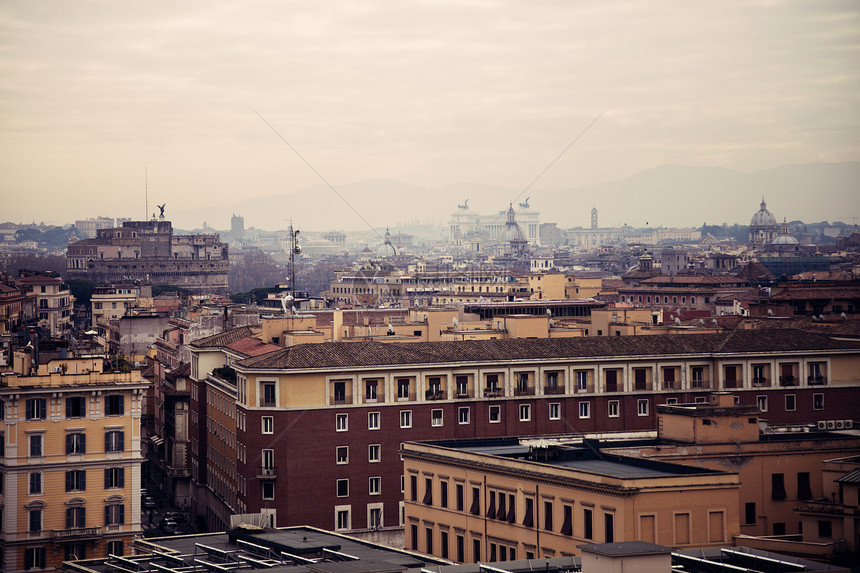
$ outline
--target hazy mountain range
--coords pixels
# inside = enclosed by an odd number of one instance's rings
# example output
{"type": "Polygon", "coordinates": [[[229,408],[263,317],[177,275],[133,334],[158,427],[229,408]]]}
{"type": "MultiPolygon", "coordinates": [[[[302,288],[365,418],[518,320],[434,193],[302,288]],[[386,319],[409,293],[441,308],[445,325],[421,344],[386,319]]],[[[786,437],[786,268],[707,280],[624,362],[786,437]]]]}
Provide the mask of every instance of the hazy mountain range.
{"type": "Polygon", "coordinates": [[[176,227],[197,228],[205,221],[214,228],[229,229],[231,214],[244,216],[245,226],[273,230],[286,228],[290,220],[299,228],[307,230],[367,230],[368,226],[396,228],[398,224],[417,221],[445,225],[467,198],[470,210],[484,215],[507,209],[510,202],[519,203],[528,197],[531,208],[540,212],[542,222],[555,222],[562,228],[590,225],[590,209],[598,207],[600,226],[699,226],[703,224],[748,224],[764,196],[769,210],[782,222],[783,217],[811,222],[838,220],[851,224],[860,213],[860,162],[790,165],[749,173],[720,168],[666,165],[642,172],[628,178],[592,186],[551,189],[536,187],[528,190],[459,183],[432,189],[385,179],[364,180],[336,187],[336,192],[323,184],[293,192],[252,198],[229,206],[204,206],[195,210],[175,213],[172,218],[176,227]]]}

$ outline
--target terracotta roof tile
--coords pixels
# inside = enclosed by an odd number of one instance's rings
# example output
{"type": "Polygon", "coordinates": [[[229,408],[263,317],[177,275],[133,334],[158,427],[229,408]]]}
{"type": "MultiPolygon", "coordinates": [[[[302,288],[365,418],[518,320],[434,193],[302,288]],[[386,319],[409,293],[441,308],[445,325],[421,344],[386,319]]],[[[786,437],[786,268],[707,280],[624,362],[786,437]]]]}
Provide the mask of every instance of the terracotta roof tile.
{"type": "Polygon", "coordinates": [[[298,345],[240,361],[238,367],[252,369],[279,369],[342,368],[367,366],[460,363],[492,363],[508,364],[512,361],[545,359],[630,357],[656,355],[676,355],[691,354],[702,355],[810,350],[860,349],[860,343],[835,340],[823,335],[795,330],[739,330],[715,334],[697,334],[545,339],[487,340],[452,342],[400,343],[360,342],[336,342],[298,345]]]}
{"type": "Polygon", "coordinates": [[[226,345],[226,347],[250,357],[251,356],[257,356],[279,350],[283,347],[277,345],[265,343],[257,338],[250,337],[246,337],[226,345]]]}
{"type": "Polygon", "coordinates": [[[252,336],[252,332],[249,326],[243,326],[193,341],[190,345],[197,348],[215,348],[227,346],[243,338],[252,336]]]}

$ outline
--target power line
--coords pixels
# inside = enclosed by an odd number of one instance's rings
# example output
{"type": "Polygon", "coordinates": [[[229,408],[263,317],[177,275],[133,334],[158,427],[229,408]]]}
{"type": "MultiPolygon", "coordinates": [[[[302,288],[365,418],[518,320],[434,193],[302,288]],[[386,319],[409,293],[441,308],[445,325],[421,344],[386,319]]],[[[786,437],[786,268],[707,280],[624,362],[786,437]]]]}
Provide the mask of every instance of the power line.
{"type": "Polygon", "coordinates": [[[583,137],[588,130],[605,114],[607,110],[605,110],[599,114],[569,143],[542,171],[524,188],[522,192],[511,201],[511,204],[516,201],[532,187],[557,161],[582,137],[583,137]]]}
{"type": "Polygon", "coordinates": [[[350,204],[336,188],[332,185],[297,151],[258,111],[254,110],[258,117],[291,149],[321,180],[327,186],[358,216],[378,237],[383,238],[375,228],[350,204]]]}

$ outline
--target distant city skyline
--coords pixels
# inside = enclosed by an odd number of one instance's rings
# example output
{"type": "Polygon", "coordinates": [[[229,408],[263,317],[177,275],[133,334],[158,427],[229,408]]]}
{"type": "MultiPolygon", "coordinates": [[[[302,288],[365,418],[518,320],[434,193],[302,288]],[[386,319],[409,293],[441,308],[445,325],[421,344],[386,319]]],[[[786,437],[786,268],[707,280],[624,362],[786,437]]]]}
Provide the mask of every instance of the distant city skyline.
{"type": "MultiPolygon", "coordinates": [[[[669,165],[758,172],[792,164],[860,162],[860,3],[811,1],[694,3],[629,1],[516,3],[509,2],[401,3],[380,0],[357,3],[198,4],[6,2],[1,5],[0,192],[3,220],[65,222],[102,215],[145,219],[167,202],[166,214],[180,227],[227,226],[230,219],[209,220],[218,209],[228,211],[250,199],[321,189],[294,199],[278,220],[304,219],[303,227],[361,229],[365,225],[322,183],[317,173],[339,190],[365,180],[401,181],[416,188],[397,200],[416,211],[406,220],[384,193],[364,195],[355,207],[375,228],[418,217],[441,223],[463,198],[463,184],[497,191],[475,209],[499,211],[535,180],[536,207],[563,226],[588,225],[588,211],[595,202],[609,224],[641,224],[638,215],[654,224],[685,226],[733,221],[707,203],[721,199],[707,186],[690,188],[684,201],[659,193],[646,198],[656,216],[617,198],[600,195],[600,186],[669,165]],[[426,209],[422,193],[456,186],[458,198],[439,213],[426,209]],[[600,120],[547,170],[548,165],[603,111],[600,120]],[[553,190],[577,190],[563,203],[548,198],[553,190]],[[300,159],[265,123],[269,122],[300,155],[300,159]],[[686,220],[702,212],[714,214],[715,220],[686,220]]],[[[777,218],[851,221],[859,215],[856,188],[793,189],[769,201],[777,218]]],[[[745,196],[732,208],[737,222],[746,223],[758,204],[745,196]]],[[[246,216],[246,225],[269,228],[273,225],[246,216]]]]}

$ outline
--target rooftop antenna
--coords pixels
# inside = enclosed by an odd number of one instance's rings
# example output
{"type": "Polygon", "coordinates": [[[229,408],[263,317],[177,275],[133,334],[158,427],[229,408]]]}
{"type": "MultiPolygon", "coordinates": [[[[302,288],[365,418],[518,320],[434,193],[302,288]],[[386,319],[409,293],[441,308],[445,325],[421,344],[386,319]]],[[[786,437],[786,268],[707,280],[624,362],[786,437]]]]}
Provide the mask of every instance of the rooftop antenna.
{"type": "Polygon", "coordinates": [[[290,293],[294,300],[296,295],[295,289],[296,271],[295,259],[302,251],[301,247],[297,244],[297,239],[299,234],[299,230],[293,228],[292,221],[291,221],[288,229],[289,237],[289,269],[290,293]]]}
{"type": "Polygon", "coordinates": [[[145,166],[145,215],[144,220],[148,219],[149,214],[148,207],[148,166],[145,166]]]}

